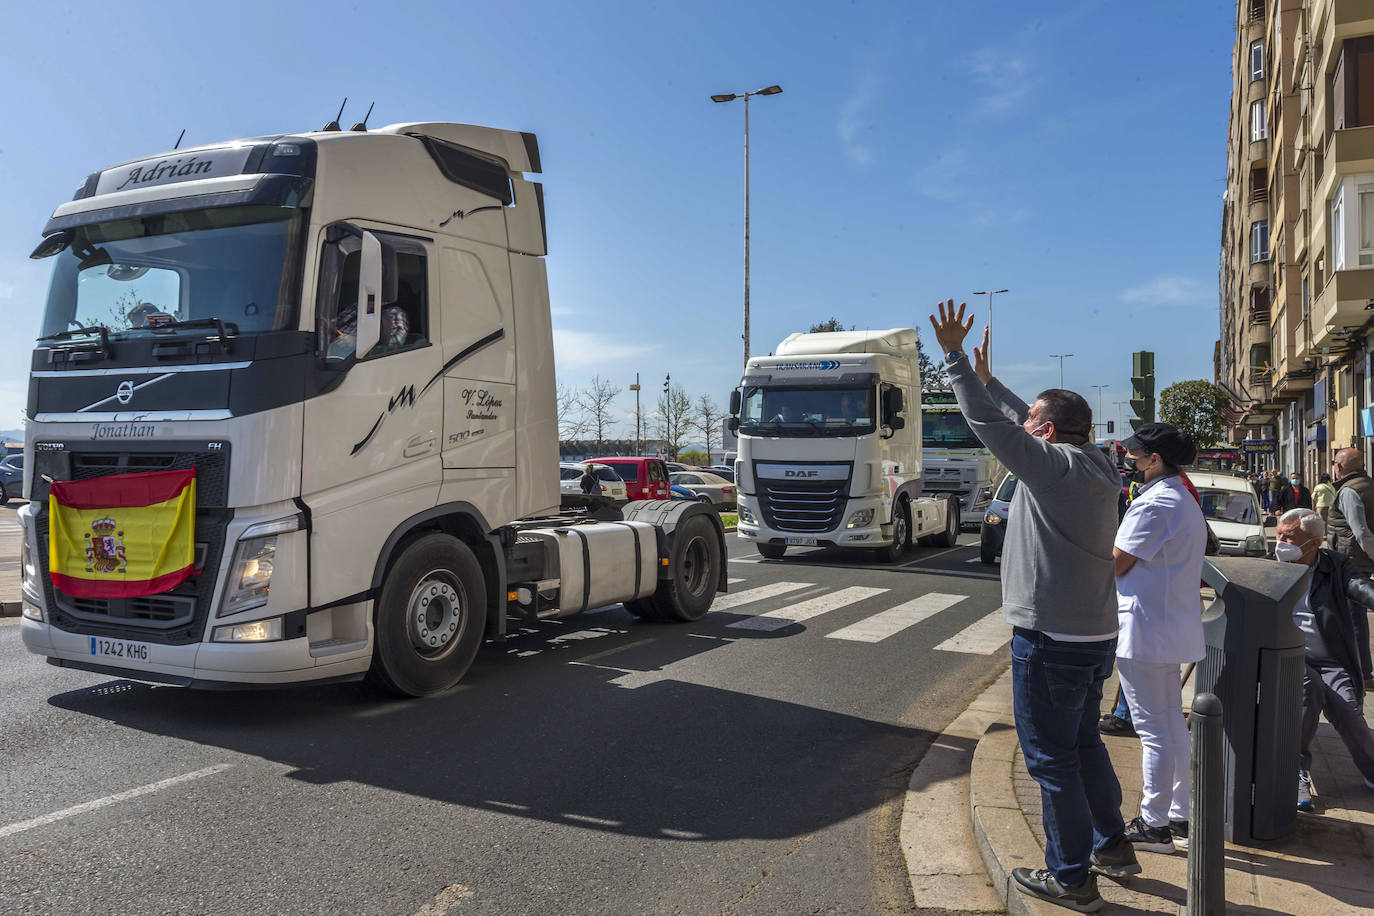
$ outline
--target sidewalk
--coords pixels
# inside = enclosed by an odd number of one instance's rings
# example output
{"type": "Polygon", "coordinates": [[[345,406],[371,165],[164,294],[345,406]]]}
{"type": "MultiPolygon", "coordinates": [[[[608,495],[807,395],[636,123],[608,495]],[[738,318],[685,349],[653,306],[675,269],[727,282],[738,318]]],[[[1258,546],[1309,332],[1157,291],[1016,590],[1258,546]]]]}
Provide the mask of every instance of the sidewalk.
{"type": "MultiPolygon", "coordinates": [[[[1319,794],[1316,813],[1299,815],[1297,829],[1284,840],[1253,846],[1225,846],[1227,913],[1272,914],[1334,914],[1374,912],[1374,791],[1367,790],[1345,747],[1330,725],[1323,720],[1314,745],[1313,779],[1319,794]]],[[[1010,871],[1017,867],[1044,868],[1039,786],[1027,774],[1014,731],[1009,678],[1004,677],[977,703],[985,710],[997,705],[1000,713],[981,736],[972,757],[969,798],[974,837],[999,900],[1013,913],[1046,916],[1067,910],[1022,895],[1010,883],[1010,871]]],[[[1099,888],[1108,905],[1102,912],[1186,914],[1187,856],[1139,853],[1144,872],[1121,884],[1099,877],[1099,888]]],[[[1138,813],[1141,773],[1140,744],[1135,738],[1105,737],[1105,741],[1123,787],[1123,813],[1128,821],[1138,813]]],[[[1106,686],[1103,705],[1106,709],[1116,690],[1116,676],[1106,686]]],[[[1366,718],[1374,725],[1373,703],[1366,706],[1366,718]]],[[[1191,702],[1191,682],[1185,689],[1185,703],[1191,702]]]]}
{"type": "Polygon", "coordinates": [[[21,595],[20,576],[21,529],[16,517],[16,509],[24,503],[12,499],[9,504],[0,508],[0,616],[18,616],[21,595]]]}

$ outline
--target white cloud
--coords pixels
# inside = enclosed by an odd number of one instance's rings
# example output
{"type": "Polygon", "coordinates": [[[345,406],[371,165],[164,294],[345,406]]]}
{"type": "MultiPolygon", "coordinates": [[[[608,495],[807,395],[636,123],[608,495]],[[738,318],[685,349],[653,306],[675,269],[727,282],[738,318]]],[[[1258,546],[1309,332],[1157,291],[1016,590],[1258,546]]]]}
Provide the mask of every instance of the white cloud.
{"type": "Polygon", "coordinates": [[[561,372],[580,372],[604,370],[608,363],[644,355],[656,349],[654,345],[628,342],[621,338],[600,334],[596,332],[554,327],[553,334],[557,365],[561,372]]]}
{"type": "Polygon", "coordinates": [[[1156,278],[1121,292],[1120,298],[1125,301],[1155,304],[1175,304],[1195,302],[1206,297],[1209,288],[1194,278],[1174,275],[1169,275],[1156,278]]]}
{"type": "Polygon", "coordinates": [[[842,104],[837,124],[837,132],[846,153],[853,162],[860,166],[866,166],[871,163],[873,156],[871,149],[860,141],[860,135],[866,126],[865,115],[876,97],[879,86],[879,79],[873,73],[866,73],[861,76],[853,90],[842,104]]]}
{"type": "Polygon", "coordinates": [[[993,115],[1005,112],[1013,107],[1027,95],[1033,86],[1033,82],[1029,77],[1029,65],[1025,57],[1011,54],[996,48],[983,48],[973,53],[967,63],[982,94],[977,103],[975,110],[980,114],[993,115]]]}

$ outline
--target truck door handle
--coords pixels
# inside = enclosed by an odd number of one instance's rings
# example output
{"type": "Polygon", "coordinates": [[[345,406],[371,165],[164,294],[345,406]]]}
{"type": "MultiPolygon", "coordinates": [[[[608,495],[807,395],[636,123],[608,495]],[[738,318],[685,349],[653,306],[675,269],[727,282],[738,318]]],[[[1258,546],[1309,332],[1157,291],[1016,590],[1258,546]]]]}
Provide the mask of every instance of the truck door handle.
{"type": "Polygon", "coordinates": [[[417,457],[432,451],[435,446],[436,438],[432,431],[414,436],[408,440],[403,449],[403,456],[407,458],[417,457]]]}

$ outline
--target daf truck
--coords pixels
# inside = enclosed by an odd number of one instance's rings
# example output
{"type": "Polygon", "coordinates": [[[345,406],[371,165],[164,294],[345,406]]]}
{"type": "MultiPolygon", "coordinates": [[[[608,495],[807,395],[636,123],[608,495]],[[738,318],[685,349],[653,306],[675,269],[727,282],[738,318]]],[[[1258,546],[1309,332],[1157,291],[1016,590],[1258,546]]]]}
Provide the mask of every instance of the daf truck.
{"type": "MultiPolygon", "coordinates": [[[[248,139],[165,153],[94,171],[53,214],[32,257],[52,260],[51,281],[31,369],[24,485],[21,631],[24,645],[55,665],[184,686],[237,687],[372,679],[402,695],[429,695],[455,685],[486,638],[503,638],[509,620],[560,617],[620,602],[639,617],[698,620],[726,585],[723,532],[714,512],[696,503],[627,503],[619,520],[597,522],[560,514],[553,342],[546,274],[545,206],[537,141],[533,134],[451,123],[411,123],[342,132],[335,122],[322,131],[248,139]],[[72,594],[56,586],[53,546],[53,484],[194,469],[194,570],[180,585],[110,597],[72,594]]],[[[91,523],[85,568],[63,551],[64,574],[95,579],[135,564],[117,511],[91,523]]]]}
{"type": "Polygon", "coordinates": [[[1004,468],[972,431],[965,420],[952,391],[924,392],[921,405],[922,421],[922,465],[925,489],[931,493],[951,493],[957,497],[960,505],[962,526],[980,527],[992,501],[994,491],[1004,472],[1004,468]]]}
{"type": "Polygon", "coordinates": [[[789,547],[839,547],[871,549],[894,563],[908,551],[914,539],[953,548],[960,528],[959,507],[954,495],[927,493],[923,488],[921,456],[921,391],[916,330],[908,328],[879,331],[798,333],[784,339],[771,356],[750,358],[739,387],[731,394],[731,424],[738,434],[737,472],[738,536],[753,541],[762,557],[781,560],[789,547]]]}

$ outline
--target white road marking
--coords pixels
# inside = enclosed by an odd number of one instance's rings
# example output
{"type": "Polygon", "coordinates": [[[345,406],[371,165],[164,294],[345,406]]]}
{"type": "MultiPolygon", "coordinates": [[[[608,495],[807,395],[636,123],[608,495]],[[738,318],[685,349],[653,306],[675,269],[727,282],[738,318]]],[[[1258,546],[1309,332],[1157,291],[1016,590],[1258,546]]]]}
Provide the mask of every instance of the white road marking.
{"type": "Polygon", "coordinates": [[[0,838],[12,835],[122,802],[134,798],[153,793],[178,784],[206,777],[231,768],[233,764],[221,764],[155,782],[150,784],[79,804],[59,811],[0,827],[0,838]]]}
{"type": "Polygon", "coordinates": [[[747,581],[743,578],[728,578],[728,584],[732,585],[747,581]]]}
{"type": "Polygon", "coordinates": [[[855,586],[834,591],[803,602],[731,623],[728,627],[764,631],[777,630],[862,600],[887,592],[887,589],[861,586],[855,586]]]}
{"type": "Polygon", "coordinates": [[[811,583],[793,582],[777,582],[718,597],[711,606],[711,611],[721,611],[773,597],[806,587],[811,583]]]}
{"type": "Polygon", "coordinates": [[[924,620],[966,599],[969,596],[929,593],[829,634],[826,637],[861,642],[876,643],[924,620]]]}
{"type": "Polygon", "coordinates": [[[1012,638],[1012,626],[1006,622],[1002,609],[998,608],[958,633],[934,647],[937,650],[975,654],[990,655],[998,650],[1012,638]]]}
{"type": "Polygon", "coordinates": [[[581,657],[577,662],[571,662],[574,664],[592,662],[648,643],[655,642],[654,638],[650,637],[635,641],[606,650],[581,657]]]}
{"type": "Polygon", "coordinates": [[[731,557],[728,562],[745,563],[750,563],[755,564],[760,562],[761,557],[731,557]]]}

